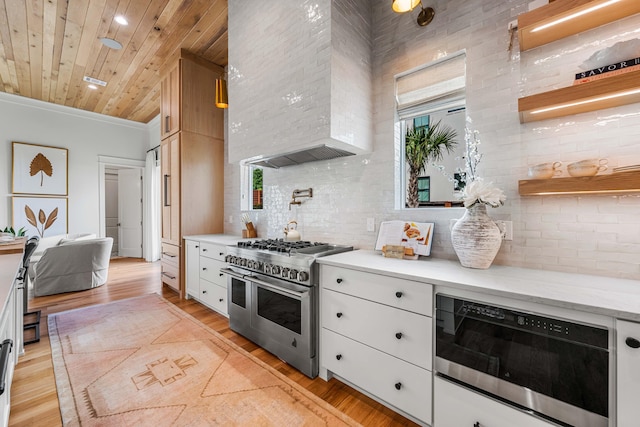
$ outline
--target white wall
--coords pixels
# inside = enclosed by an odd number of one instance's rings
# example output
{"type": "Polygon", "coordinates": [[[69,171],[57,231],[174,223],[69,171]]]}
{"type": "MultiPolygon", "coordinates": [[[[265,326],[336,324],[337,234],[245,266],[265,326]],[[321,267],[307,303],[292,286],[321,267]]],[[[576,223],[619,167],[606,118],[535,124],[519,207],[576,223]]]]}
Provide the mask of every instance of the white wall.
{"type": "Polygon", "coordinates": [[[12,220],[11,185],[11,164],[12,142],[21,142],[67,148],[69,165],[68,174],[68,229],[70,233],[90,232],[99,235],[99,184],[98,155],[140,160],[144,160],[145,152],[150,146],[150,137],[153,133],[148,125],[55,105],[5,93],[0,93],[0,170],[5,171],[0,176],[0,226],[10,225],[12,220]]]}
{"type": "MultiPolygon", "coordinates": [[[[570,161],[595,157],[608,157],[611,165],[639,163],[640,104],[521,125],[518,120],[517,99],[522,96],[570,85],[578,64],[597,50],[618,40],[639,37],[640,15],[629,18],[522,53],[508,54],[508,24],[526,9],[526,0],[438,0],[430,2],[437,14],[429,27],[419,27],[415,21],[418,11],[400,15],[392,12],[389,2],[373,2],[374,78],[374,150],[372,154],[265,171],[265,211],[253,214],[261,237],[282,237],[281,230],[289,218],[297,218],[303,238],[351,244],[361,248],[373,248],[377,232],[366,232],[366,217],[375,218],[376,224],[382,220],[403,219],[436,222],[432,257],[457,259],[450,244],[449,219],[461,217],[463,208],[442,209],[394,210],[395,164],[399,158],[394,119],[394,75],[464,48],[467,56],[467,109],[473,128],[480,132],[482,159],[480,174],[503,189],[508,197],[506,206],[489,211],[493,218],[514,221],[514,240],[503,244],[495,263],[536,268],[640,279],[640,199],[638,195],[594,196],[519,197],[517,190],[518,180],[526,178],[527,165],[547,161],[570,161]],[[287,211],[292,189],[313,187],[314,197],[291,211],[287,211]]],[[[225,232],[240,234],[238,166],[228,165],[225,232]]],[[[270,9],[265,2],[259,13],[269,15],[270,9]]],[[[280,35],[258,34],[261,40],[280,35]]],[[[273,127],[288,125],[274,122],[273,127]]]]}

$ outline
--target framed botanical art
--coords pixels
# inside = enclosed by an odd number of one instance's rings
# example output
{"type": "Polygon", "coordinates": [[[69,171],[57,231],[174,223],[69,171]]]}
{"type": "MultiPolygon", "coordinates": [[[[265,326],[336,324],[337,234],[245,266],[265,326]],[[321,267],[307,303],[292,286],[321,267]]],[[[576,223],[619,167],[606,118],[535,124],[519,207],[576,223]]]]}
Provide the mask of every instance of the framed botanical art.
{"type": "Polygon", "coordinates": [[[64,148],[53,147],[19,142],[13,142],[12,150],[13,194],[57,195],[66,196],[68,192],[68,150],[64,148]]]}
{"type": "Polygon", "coordinates": [[[15,230],[25,226],[26,231],[26,235],[43,237],[67,233],[68,223],[67,213],[68,209],[68,199],[61,197],[35,197],[13,196],[12,200],[13,210],[13,226],[15,230]]]}

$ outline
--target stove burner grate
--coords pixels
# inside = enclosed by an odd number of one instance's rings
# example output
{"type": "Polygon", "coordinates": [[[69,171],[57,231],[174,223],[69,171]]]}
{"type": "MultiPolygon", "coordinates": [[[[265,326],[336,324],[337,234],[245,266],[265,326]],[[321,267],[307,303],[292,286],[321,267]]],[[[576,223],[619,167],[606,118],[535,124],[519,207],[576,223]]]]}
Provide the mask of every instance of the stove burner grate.
{"type": "Polygon", "coordinates": [[[243,248],[274,251],[281,253],[288,253],[294,250],[317,246],[322,246],[327,245],[326,243],[303,241],[286,241],[282,239],[263,239],[265,240],[247,241],[242,241],[238,242],[237,246],[243,248]]]}

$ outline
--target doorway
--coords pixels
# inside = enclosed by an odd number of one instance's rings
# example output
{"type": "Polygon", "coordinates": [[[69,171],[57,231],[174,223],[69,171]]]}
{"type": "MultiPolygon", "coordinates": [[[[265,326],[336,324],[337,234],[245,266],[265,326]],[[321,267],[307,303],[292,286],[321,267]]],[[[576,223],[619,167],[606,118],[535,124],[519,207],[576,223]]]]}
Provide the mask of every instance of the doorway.
{"type": "Polygon", "coordinates": [[[100,155],[99,167],[100,173],[100,229],[101,237],[112,237],[114,241],[112,252],[112,257],[122,257],[143,258],[142,244],[143,234],[143,203],[142,198],[144,161],[105,157],[100,155]]]}

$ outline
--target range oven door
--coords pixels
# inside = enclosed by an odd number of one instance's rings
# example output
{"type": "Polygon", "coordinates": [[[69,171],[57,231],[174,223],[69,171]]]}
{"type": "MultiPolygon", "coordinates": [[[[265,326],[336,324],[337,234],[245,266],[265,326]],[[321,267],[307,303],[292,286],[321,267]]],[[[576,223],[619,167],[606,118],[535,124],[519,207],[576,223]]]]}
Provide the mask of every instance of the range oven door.
{"type": "Polygon", "coordinates": [[[580,324],[472,301],[454,298],[438,294],[436,298],[436,352],[435,367],[438,374],[454,380],[557,421],[573,426],[590,426],[605,427],[609,425],[609,374],[608,329],[596,326],[580,324]]]}
{"type": "Polygon", "coordinates": [[[248,274],[238,269],[226,268],[221,270],[223,273],[227,274],[228,310],[230,328],[235,331],[245,336],[250,339],[254,340],[254,334],[251,328],[251,282],[244,277],[248,274]]]}
{"type": "Polygon", "coordinates": [[[315,377],[318,372],[318,367],[316,353],[317,342],[316,323],[316,288],[299,285],[285,281],[262,276],[253,275],[246,278],[252,282],[251,291],[252,308],[251,313],[251,324],[253,329],[259,332],[256,342],[260,345],[283,359],[310,377],[315,377]]]}

